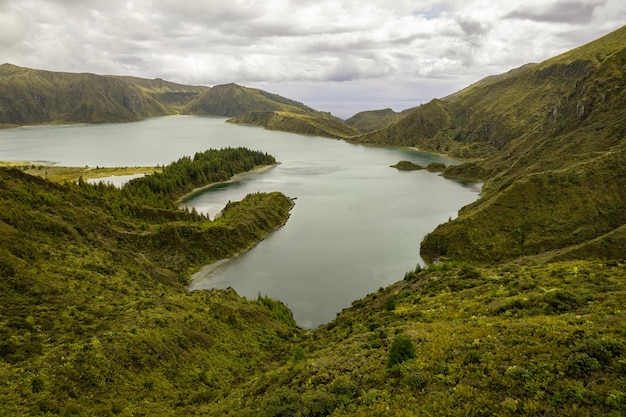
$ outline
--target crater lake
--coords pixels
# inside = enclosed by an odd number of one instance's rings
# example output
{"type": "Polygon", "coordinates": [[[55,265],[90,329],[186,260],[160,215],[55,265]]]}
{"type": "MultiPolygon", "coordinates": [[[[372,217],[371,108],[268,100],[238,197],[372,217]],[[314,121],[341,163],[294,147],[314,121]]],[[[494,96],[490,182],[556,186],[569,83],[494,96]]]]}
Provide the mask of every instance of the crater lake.
{"type": "Polygon", "coordinates": [[[191,281],[190,290],[233,287],[241,297],[255,298],[260,294],[279,299],[290,307],[299,326],[313,328],[330,321],[353,301],[403,278],[405,273],[424,263],[418,254],[421,239],[439,224],[455,217],[460,208],[478,198],[481,184],[449,180],[429,171],[402,171],[389,167],[402,159],[421,165],[442,161],[447,165],[459,163],[443,156],[402,148],[378,147],[349,144],[339,140],[279,132],[225,123],[225,118],[211,117],[171,116],[123,124],[36,126],[0,130],[0,160],[78,166],[120,167],[165,165],[182,157],[211,148],[244,147],[269,153],[281,163],[272,168],[244,176],[238,181],[216,186],[194,196],[184,204],[213,217],[230,201],[240,200],[248,193],[278,191],[296,200],[290,217],[285,225],[247,252],[198,272],[191,281]]]}

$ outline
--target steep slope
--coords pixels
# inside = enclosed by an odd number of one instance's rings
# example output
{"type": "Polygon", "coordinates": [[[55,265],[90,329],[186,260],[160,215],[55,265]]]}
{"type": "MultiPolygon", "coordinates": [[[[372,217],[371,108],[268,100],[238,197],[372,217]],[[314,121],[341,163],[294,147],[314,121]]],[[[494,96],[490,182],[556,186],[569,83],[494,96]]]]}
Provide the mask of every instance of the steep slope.
{"type": "Polygon", "coordinates": [[[287,361],[300,334],[287,307],[264,296],[255,301],[241,299],[231,290],[187,293],[185,287],[190,272],[205,264],[245,249],[286,221],[292,201],[279,193],[257,194],[227,205],[220,220],[213,221],[193,213],[147,205],[151,199],[161,202],[169,193],[167,185],[188,183],[190,178],[198,179],[192,168],[205,171],[212,163],[217,174],[240,165],[238,156],[248,152],[231,150],[207,152],[207,163],[191,164],[190,159],[163,170],[172,181],[138,181],[130,190],[82,183],[57,185],[14,169],[0,169],[0,388],[0,415],[138,415],[188,415],[206,413],[206,405],[225,396],[230,386],[268,367],[277,366],[287,361]]]}
{"type": "Polygon", "coordinates": [[[312,113],[316,111],[302,104],[262,90],[245,87],[233,83],[215,86],[202,94],[188,104],[185,109],[185,113],[189,114],[210,115],[233,117],[245,113],[253,111],[284,111],[298,113],[312,113]]]}
{"type": "Polygon", "coordinates": [[[357,135],[358,131],[347,125],[342,120],[327,113],[318,111],[295,101],[257,89],[249,88],[233,84],[214,86],[212,89],[200,95],[186,106],[184,111],[189,114],[198,114],[215,115],[232,117],[228,122],[233,123],[262,127],[267,129],[337,138],[345,138],[357,135]]]}
{"type": "MultiPolygon", "coordinates": [[[[624,222],[625,195],[622,191],[625,178],[620,167],[626,164],[624,136],[626,129],[626,100],[624,72],[626,68],[626,26],[593,42],[538,64],[530,64],[499,76],[489,77],[451,96],[422,105],[395,123],[377,131],[354,138],[355,142],[412,146],[431,151],[444,152],[458,157],[475,158],[474,162],[448,168],[443,175],[485,180],[482,199],[461,211],[458,218],[437,228],[422,243],[422,256],[433,259],[444,257],[487,260],[506,259],[576,246],[578,256],[603,257],[602,244],[584,245],[605,235],[616,238],[624,222]]],[[[560,256],[573,251],[560,251],[560,256]]]]}
{"type": "MultiPolygon", "coordinates": [[[[494,154],[480,164],[489,179],[484,186],[482,199],[462,210],[458,219],[440,226],[423,241],[422,252],[429,257],[449,256],[470,259],[501,259],[539,253],[576,246],[576,256],[595,257],[615,256],[616,252],[599,243],[596,239],[620,239],[626,219],[623,214],[626,207],[625,178],[623,168],[626,164],[626,83],[623,76],[626,65],[626,27],[599,40],[533,67],[504,82],[503,86],[495,83],[483,88],[507,97],[518,91],[517,82],[528,86],[529,80],[537,80],[538,87],[525,94],[525,101],[509,108],[505,114],[520,114],[514,126],[496,129],[501,140],[494,154]]],[[[453,102],[454,106],[480,105],[484,93],[471,92],[453,102]]],[[[483,113],[493,113],[495,100],[486,95],[483,99],[488,102],[483,113]]],[[[558,256],[563,256],[570,251],[560,251],[558,256]]]]}
{"type": "Polygon", "coordinates": [[[329,114],[320,112],[298,113],[283,111],[254,111],[240,115],[228,120],[228,122],[232,123],[263,127],[267,129],[301,134],[312,135],[334,138],[349,138],[358,135],[358,131],[354,129],[339,119],[329,114]]]}
{"type": "Polygon", "coordinates": [[[530,416],[553,415],[563,416],[620,415],[626,411],[625,375],[626,341],[622,300],[626,295],[626,269],[624,263],[610,263],[573,261],[546,265],[510,264],[486,267],[449,263],[407,273],[404,280],[355,302],[339,314],[336,320],[320,328],[292,361],[240,385],[215,407],[215,414],[225,415],[380,416],[530,416]]]}
{"type": "Polygon", "coordinates": [[[172,114],[172,110],[151,95],[146,93],[146,89],[132,82],[128,79],[90,74],[79,74],[52,72],[19,67],[4,63],[0,68],[0,125],[16,125],[50,123],[64,123],[85,122],[89,123],[134,121],[142,118],[172,114]]]}
{"type": "Polygon", "coordinates": [[[461,157],[487,157],[501,152],[514,139],[530,131],[540,128],[544,125],[547,113],[558,114],[565,98],[572,94],[574,88],[612,54],[621,49],[626,41],[625,29],[621,28],[599,40],[539,64],[530,64],[501,75],[486,78],[459,92],[440,100],[434,100],[415,109],[399,121],[379,131],[364,135],[354,140],[363,143],[389,144],[419,147],[429,151],[444,152],[461,157]]]}
{"type": "Polygon", "coordinates": [[[172,107],[178,112],[182,112],[182,110],[190,101],[194,99],[200,94],[208,91],[211,87],[184,85],[167,81],[159,78],[155,79],[147,79],[135,77],[123,76],[117,76],[116,78],[126,81],[128,83],[140,88],[141,90],[155,98],[158,101],[168,106],[172,107]]]}
{"type": "Polygon", "coordinates": [[[353,127],[362,133],[373,132],[400,120],[404,114],[398,113],[389,108],[386,109],[360,112],[354,115],[345,121],[345,123],[353,127]]]}

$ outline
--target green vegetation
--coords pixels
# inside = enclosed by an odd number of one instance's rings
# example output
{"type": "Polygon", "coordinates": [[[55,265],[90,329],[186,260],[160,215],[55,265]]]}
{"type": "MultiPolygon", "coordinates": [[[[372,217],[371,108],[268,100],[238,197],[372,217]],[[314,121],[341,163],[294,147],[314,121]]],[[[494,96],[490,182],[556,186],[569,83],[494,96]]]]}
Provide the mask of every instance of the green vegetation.
{"type": "MultiPolygon", "coordinates": [[[[193,213],[147,205],[148,196],[132,194],[143,187],[117,189],[111,186],[67,183],[60,186],[9,167],[0,169],[0,375],[0,415],[160,415],[176,413],[182,415],[199,412],[228,393],[229,386],[290,357],[300,332],[285,316],[286,307],[274,300],[250,301],[239,298],[232,290],[186,293],[187,277],[197,268],[245,249],[285,222],[293,202],[279,193],[251,195],[227,206],[221,219],[213,221],[193,213]],[[283,316],[275,318],[271,311],[283,311],[283,316]]],[[[237,155],[267,156],[239,149],[204,153],[222,161],[225,170],[243,166],[237,155]]],[[[164,169],[172,179],[176,165],[164,169]]],[[[165,198],[170,194],[156,193],[154,197],[165,198]]],[[[179,180],[182,185],[186,176],[181,173],[179,180]]]]}
{"type": "Polygon", "coordinates": [[[406,110],[401,113],[398,113],[389,108],[388,109],[369,111],[359,112],[345,121],[346,124],[356,128],[359,132],[364,133],[373,132],[396,122],[402,118],[404,114],[410,112],[410,110],[406,110]]]}
{"type": "Polygon", "coordinates": [[[0,167],[12,167],[21,169],[27,174],[44,178],[57,183],[74,182],[78,182],[81,177],[85,180],[90,179],[95,179],[116,176],[139,174],[149,174],[162,171],[160,167],[68,167],[55,165],[26,163],[23,161],[0,161],[0,167]]]}
{"type": "Polygon", "coordinates": [[[321,327],[305,345],[306,359],[291,361],[242,384],[217,406],[214,414],[239,415],[330,415],[334,416],[371,415],[403,416],[408,415],[484,416],[543,415],[575,416],[584,415],[621,415],[626,411],[624,388],[626,380],[626,322],[622,302],[626,294],[626,266],[623,262],[570,261],[548,264],[511,263],[490,267],[451,262],[408,273],[406,279],[355,302],[332,322],[321,327]],[[288,400],[293,408],[287,414],[269,405],[280,403],[280,399],[288,400]],[[390,298],[394,298],[395,308],[391,311],[386,306],[390,298]]]}
{"type": "Polygon", "coordinates": [[[288,111],[253,111],[238,116],[228,120],[228,122],[233,123],[263,127],[270,130],[276,130],[294,133],[320,136],[334,138],[347,138],[357,135],[358,131],[347,125],[344,122],[328,113],[318,112],[310,112],[304,113],[288,111]]]}
{"type": "Polygon", "coordinates": [[[453,95],[415,108],[398,121],[380,130],[350,139],[354,142],[410,146],[472,160],[465,163],[445,168],[442,175],[451,178],[484,181],[482,198],[461,210],[457,218],[438,227],[425,238],[421,247],[422,256],[433,260],[450,258],[490,262],[542,254],[544,259],[611,259],[624,256],[621,247],[614,243],[626,241],[624,234],[626,199],[623,168],[626,164],[626,86],[623,75],[626,62],[626,26],[607,36],[542,63],[526,65],[502,75],[489,77],[453,95]]]}
{"type": "Polygon", "coordinates": [[[140,199],[153,207],[175,208],[177,200],[196,189],[214,183],[228,180],[236,174],[249,171],[258,166],[276,164],[274,157],[265,153],[250,151],[244,148],[226,148],[219,150],[211,150],[196,153],[193,157],[184,157],[163,168],[162,172],[155,172],[154,174],[129,181],[122,191],[136,199],[140,199]]]}
{"type": "Polygon", "coordinates": [[[162,100],[163,94],[179,94],[195,96],[207,88],[186,86],[166,82],[162,80],[145,80],[129,77],[116,77],[91,74],[77,74],[43,71],[3,64],[0,68],[0,89],[2,96],[0,103],[0,125],[7,127],[29,124],[126,122],[139,120],[143,118],[175,114],[180,107],[162,100]]]}
{"type": "Polygon", "coordinates": [[[245,113],[256,111],[281,111],[299,113],[315,113],[315,110],[301,103],[273,94],[257,89],[250,88],[231,83],[213,87],[200,95],[188,104],[185,110],[186,114],[193,114],[216,115],[228,117],[233,117],[245,113]]]}
{"type": "MultiPolygon", "coordinates": [[[[279,193],[257,194],[228,205],[217,221],[174,208],[176,200],[193,189],[259,165],[274,163],[270,156],[242,149],[210,151],[177,161],[158,174],[133,181],[122,189],[78,183],[55,184],[26,174],[20,169],[0,169],[0,415],[56,415],[407,416],[542,416],[625,415],[626,411],[626,182],[626,80],[626,27],[603,38],[547,61],[488,78],[446,98],[417,107],[392,124],[351,141],[414,146],[473,159],[462,165],[428,167],[449,177],[485,180],[482,197],[424,238],[421,252],[439,262],[406,273],[403,280],[354,302],[331,322],[310,333],[298,329],[287,306],[261,295],[255,300],[242,299],[231,290],[185,293],[188,277],[201,266],[243,250],[286,221],[292,201],[279,193]]],[[[278,108],[260,108],[246,116],[271,126],[313,125],[315,118],[285,99],[228,85],[214,93],[233,94],[245,104],[279,102],[278,108]]],[[[169,96],[181,106],[183,96],[169,96]]],[[[20,70],[2,65],[3,73],[20,70]]]]}
{"type": "Polygon", "coordinates": [[[425,168],[410,161],[402,160],[404,161],[400,161],[394,165],[390,166],[399,170],[409,170],[407,171],[414,170],[420,170],[425,169],[425,168]]]}

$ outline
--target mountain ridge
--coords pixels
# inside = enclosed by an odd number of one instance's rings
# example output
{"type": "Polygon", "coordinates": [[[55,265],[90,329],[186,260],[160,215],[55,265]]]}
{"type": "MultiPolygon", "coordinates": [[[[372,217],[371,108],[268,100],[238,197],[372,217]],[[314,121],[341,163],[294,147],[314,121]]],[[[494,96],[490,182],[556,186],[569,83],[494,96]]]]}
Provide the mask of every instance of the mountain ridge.
{"type": "Polygon", "coordinates": [[[160,79],[147,79],[129,76],[114,76],[85,73],[74,73],[39,70],[4,63],[0,68],[0,127],[11,127],[30,124],[129,122],[145,118],[178,114],[222,116],[232,118],[231,123],[238,123],[237,115],[242,117],[241,123],[279,130],[337,138],[353,136],[359,133],[347,125],[342,120],[327,113],[316,110],[296,101],[258,89],[246,87],[233,83],[218,85],[212,87],[183,85],[160,79]],[[281,112],[281,117],[270,120],[269,113],[264,118],[245,116],[248,112],[281,112]]]}
{"type": "MultiPolygon", "coordinates": [[[[214,222],[163,204],[176,197],[182,176],[210,180],[191,158],[182,159],[166,176],[147,177],[123,191],[80,183],[55,184],[14,169],[0,169],[0,348],[0,415],[81,415],[370,416],[541,416],[624,415],[626,411],[626,190],[626,26],[604,38],[544,62],[487,79],[450,96],[419,106],[394,123],[350,140],[409,145],[473,158],[470,162],[445,169],[444,175],[485,180],[481,199],[461,209],[457,218],[438,227],[422,241],[423,254],[439,259],[425,268],[419,265],[394,284],[354,301],[331,322],[310,333],[296,327],[287,306],[261,295],[255,300],[242,299],[232,290],[185,293],[183,287],[191,269],[213,254],[227,255],[285,220],[292,201],[278,194],[248,196],[241,202],[229,203],[221,220],[214,222]]],[[[278,110],[249,112],[267,125],[278,110]]],[[[225,159],[213,159],[219,176],[225,159]]]]}

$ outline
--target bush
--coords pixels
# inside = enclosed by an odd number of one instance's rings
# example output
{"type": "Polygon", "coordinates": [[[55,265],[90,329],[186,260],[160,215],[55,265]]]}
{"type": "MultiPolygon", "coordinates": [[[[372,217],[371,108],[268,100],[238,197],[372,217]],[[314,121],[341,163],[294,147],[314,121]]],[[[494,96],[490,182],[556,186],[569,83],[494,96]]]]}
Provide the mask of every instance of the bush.
{"type": "Polygon", "coordinates": [[[396,336],[391,346],[388,360],[387,367],[390,368],[407,360],[415,358],[416,354],[415,347],[411,339],[404,335],[400,334],[401,335],[396,336]]]}
{"type": "Polygon", "coordinates": [[[411,389],[416,390],[420,390],[426,386],[429,380],[429,375],[423,371],[415,370],[408,373],[405,377],[406,383],[411,389]]]}
{"type": "Polygon", "coordinates": [[[585,375],[598,370],[601,369],[601,365],[599,361],[595,358],[591,357],[585,353],[578,352],[572,354],[568,357],[567,364],[567,370],[570,375],[579,376],[585,375]]]}
{"type": "Polygon", "coordinates": [[[296,345],[293,352],[293,360],[294,362],[298,362],[302,361],[306,359],[306,354],[304,350],[301,345],[296,345]]]}
{"type": "Polygon", "coordinates": [[[555,313],[559,314],[574,310],[582,305],[582,303],[578,296],[568,291],[562,290],[557,290],[546,293],[543,297],[543,300],[546,304],[547,313],[555,313]]]}

